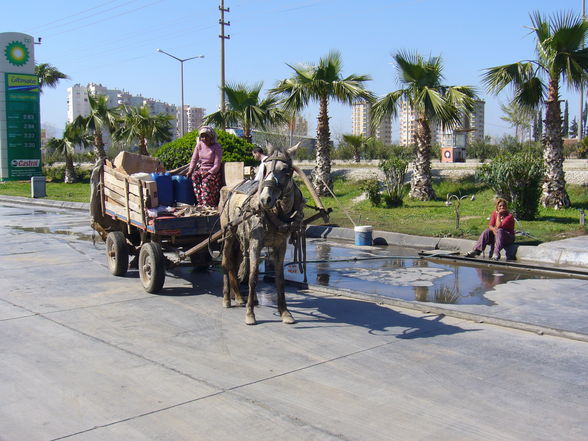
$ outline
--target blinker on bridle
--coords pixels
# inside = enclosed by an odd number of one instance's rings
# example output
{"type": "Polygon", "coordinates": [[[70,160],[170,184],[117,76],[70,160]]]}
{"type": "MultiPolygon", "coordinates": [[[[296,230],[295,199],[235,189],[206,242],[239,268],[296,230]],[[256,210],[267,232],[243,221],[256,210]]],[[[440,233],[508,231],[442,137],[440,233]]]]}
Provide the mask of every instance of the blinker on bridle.
{"type": "Polygon", "coordinates": [[[289,167],[285,173],[287,176],[291,176],[293,172],[290,161],[284,157],[280,156],[275,157],[270,157],[265,160],[266,163],[271,162],[272,165],[271,168],[265,176],[263,181],[262,188],[272,188],[277,187],[280,191],[281,194],[284,190],[284,186],[280,183],[278,179],[275,175],[275,170],[277,162],[285,163],[289,167]],[[267,177],[270,173],[274,175],[272,180],[267,180],[267,177]]]}

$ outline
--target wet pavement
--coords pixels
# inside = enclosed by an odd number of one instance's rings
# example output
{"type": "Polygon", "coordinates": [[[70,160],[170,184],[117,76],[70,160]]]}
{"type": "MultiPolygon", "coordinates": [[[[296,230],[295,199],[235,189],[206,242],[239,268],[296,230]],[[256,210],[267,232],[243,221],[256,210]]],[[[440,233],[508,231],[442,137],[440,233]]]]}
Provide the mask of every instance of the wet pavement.
{"type": "MultiPolygon", "coordinates": [[[[375,247],[357,246],[341,241],[329,239],[307,239],[307,282],[335,289],[343,289],[381,296],[411,301],[461,305],[497,305],[485,295],[499,285],[515,281],[530,279],[557,279],[566,277],[497,266],[442,262],[431,260],[419,255],[420,250],[396,246],[375,247]]],[[[289,262],[287,258],[286,275],[288,280],[303,282],[304,278],[297,265],[289,262]]]]}
{"type": "MultiPolygon", "coordinates": [[[[588,345],[583,341],[536,334],[476,321],[473,315],[540,323],[545,330],[551,323],[579,334],[587,309],[585,280],[558,278],[537,279],[518,277],[484,290],[478,303],[433,303],[435,290],[458,283],[461,296],[472,297],[483,281],[472,268],[455,270],[450,264],[413,259],[412,249],[400,259],[398,250],[379,248],[358,249],[346,243],[328,243],[328,271],[321,267],[327,255],[324,242],[311,240],[309,272],[309,290],[288,289],[287,300],[297,323],[286,327],[271,304],[256,308],[258,327],[244,326],[244,308],[222,309],[220,272],[195,273],[187,265],[169,272],[161,294],[144,293],[135,270],[120,278],[109,275],[102,242],[93,243],[86,212],[0,205],[0,437],[1,441],[72,440],[77,441],[234,439],[236,433],[241,441],[286,440],[395,440],[450,439],[455,441],[486,440],[579,440],[588,438],[588,381],[583,373],[588,363],[588,345]],[[353,298],[371,277],[362,264],[374,265],[381,292],[361,301],[353,298]],[[416,297],[418,287],[427,288],[426,302],[416,297]],[[330,287],[317,284],[328,274],[330,287]],[[430,308],[428,313],[410,306],[430,308]]],[[[270,298],[274,287],[260,281],[260,298],[270,298]]]]}
{"type": "MultiPolygon", "coordinates": [[[[512,268],[507,265],[492,265],[489,261],[477,260],[453,263],[422,257],[418,248],[390,246],[356,246],[352,242],[334,239],[307,238],[307,282],[312,289],[380,302],[385,302],[419,310],[431,310],[472,320],[492,323],[588,341],[588,280],[584,278],[512,268]]],[[[104,246],[100,238],[89,226],[87,213],[59,208],[5,206],[0,212],[7,228],[15,231],[38,233],[40,245],[51,236],[75,245],[77,241],[93,243],[85,252],[91,254],[93,259],[105,267],[104,246]]],[[[285,267],[286,280],[297,283],[305,280],[297,265],[291,262],[293,248],[289,247],[285,267]]],[[[171,276],[192,280],[191,266],[187,264],[171,271],[171,276]]],[[[260,301],[266,306],[275,306],[275,296],[264,297],[262,292],[260,301]]],[[[137,271],[129,271],[133,277],[138,277],[137,271]]],[[[218,263],[213,270],[220,274],[218,263]]]]}

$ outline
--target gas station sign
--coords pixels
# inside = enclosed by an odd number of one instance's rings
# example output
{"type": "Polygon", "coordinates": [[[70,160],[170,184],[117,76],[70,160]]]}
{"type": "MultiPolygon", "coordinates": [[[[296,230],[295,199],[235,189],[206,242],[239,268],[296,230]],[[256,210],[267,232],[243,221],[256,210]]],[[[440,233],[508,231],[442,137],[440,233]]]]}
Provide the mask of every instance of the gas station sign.
{"type": "Polygon", "coordinates": [[[34,51],[33,38],[25,34],[15,33],[0,33],[0,77],[0,113],[0,180],[22,180],[41,175],[41,139],[39,89],[38,78],[34,72],[34,51]]]}

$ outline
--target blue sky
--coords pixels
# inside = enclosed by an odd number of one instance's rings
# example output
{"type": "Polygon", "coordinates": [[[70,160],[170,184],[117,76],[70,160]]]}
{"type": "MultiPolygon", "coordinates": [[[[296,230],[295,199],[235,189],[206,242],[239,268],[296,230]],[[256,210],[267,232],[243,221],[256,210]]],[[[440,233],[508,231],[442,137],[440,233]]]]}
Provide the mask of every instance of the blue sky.
{"type": "MultiPolygon", "coordinates": [[[[315,63],[332,49],[340,50],[343,60],[343,74],[369,74],[372,79],[366,86],[380,96],[399,88],[391,55],[400,50],[416,51],[425,56],[442,56],[445,68],[445,84],[473,85],[486,102],[486,133],[495,136],[514,132],[501,118],[499,104],[508,102],[508,92],[496,97],[486,95],[481,84],[481,74],[485,68],[531,58],[534,54],[533,38],[525,26],[530,25],[529,13],[534,10],[550,13],[561,11],[581,12],[581,0],[448,1],[430,0],[225,0],[226,18],[231,24],[227,31],[231,37],[226,43],[226,81],[252,84],[262,81],[266,89],[293,73],[287,65],[305,62],[315,63]]],[[[51,63],[71,77],[55,89],[48,89],[42,96],[42,121],[56,128],[56,135],[60,135],[66,120],[66,89],[76,83],[84,85],[91,82],[176,104],[180,103],[180,63],[155,50],[160,48],[182,59],[203,54],[205,58],[184,63],[184,95],[186,104],[203,107],[210,113],[219,107],[219,0],[86,0],[79,2],[60,0],[49,2],[29,0],[24,7],[13,6],[0,17],[0,32],[23,32],[42,39],[42,44],[35,47],[35,61],[51,63]]],[[[351,108],[333,103],[330,108],[332,137],[351,132],[351,108]]],[[[570,101],[570,121],[578,112],[578,94],[562,89],[562,98],[570,101]]],[[[310,125],[309,135],[313,137],[318,109],[313,104],[303,112],[310,125]]],[[[398,138],[397,124],[394,124],[393,140],[398,138]]]]}

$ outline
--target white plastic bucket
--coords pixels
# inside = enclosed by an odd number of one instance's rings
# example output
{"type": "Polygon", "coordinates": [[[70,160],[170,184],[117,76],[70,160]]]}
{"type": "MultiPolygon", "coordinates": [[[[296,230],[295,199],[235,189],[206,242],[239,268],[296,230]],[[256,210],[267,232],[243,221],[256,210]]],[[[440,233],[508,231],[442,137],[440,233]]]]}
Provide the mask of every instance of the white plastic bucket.
{"type": "Polygon", "coordinates": [[[362,246],[372,246],[372,236],[373,226],[354,226],[355,238],[355,245],[362,246]]]}

